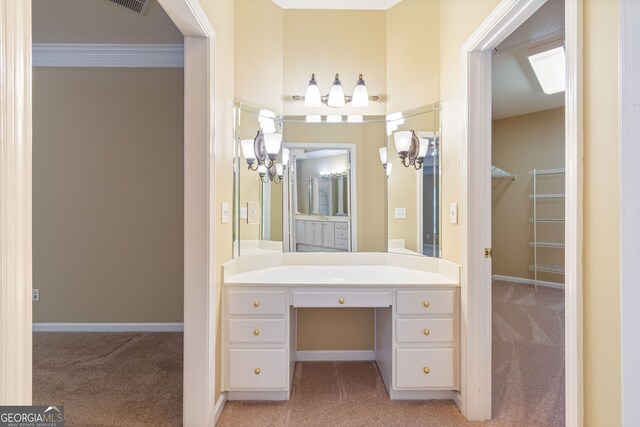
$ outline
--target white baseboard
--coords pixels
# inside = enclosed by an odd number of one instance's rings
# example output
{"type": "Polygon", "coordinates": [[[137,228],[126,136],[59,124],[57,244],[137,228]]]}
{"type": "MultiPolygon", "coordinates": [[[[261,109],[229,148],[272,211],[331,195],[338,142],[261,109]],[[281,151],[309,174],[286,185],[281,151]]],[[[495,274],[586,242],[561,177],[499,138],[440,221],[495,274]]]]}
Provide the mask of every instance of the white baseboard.
{"type": "Polygon", "coordinates": [[[225,405],[227,401],[227,394],[226,392],[222,392],[217,401],[215,405],[214,414],[214,421],[213,425],[215,426],[217,423],[221,415],[225,405]]]}
{"type": "Polygon", "coordinates": [[[33,323],[32,331],[37,332],[184,332],[184,323],[33,323]]]}
{"type": "MultiPolygon", "coordinates": [[[[492,280],[508,281],[509,282],[519,283],[531,285],[535,285],[536,282],[532,279],[527,279],[509,276],[499,275],[493,275],[492,280]]],[[[559,283],[546,281],[542,281],[538,280],[536,285],[540,286],[553,288],[560,289],[564,289],[565,287],[563,283],[559,283]]]]}
{"type": "Polygon", "coordinates": [[[309,361],[371,361],[375,360],[375,350],[346,350],[344,351],[296,351],[296,360],[300,362],[309,361]]]}

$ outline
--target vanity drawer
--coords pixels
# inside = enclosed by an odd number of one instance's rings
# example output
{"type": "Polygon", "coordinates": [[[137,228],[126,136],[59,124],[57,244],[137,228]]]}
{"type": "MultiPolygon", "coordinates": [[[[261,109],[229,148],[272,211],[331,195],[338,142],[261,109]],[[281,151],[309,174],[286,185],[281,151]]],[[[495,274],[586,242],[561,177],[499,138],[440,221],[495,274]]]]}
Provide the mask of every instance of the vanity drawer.
{"type": "Polygon", "coordinates": [[[293,290],[293,307],[387,307],[391,305],[391,292],[382,290],[380,291],[349,291],[345,292],[333,291],[301,291],[293,290]]]}
{"type": "Polygon", "coordinates": [[[285,315],[285,291],[252,291],[230,290],[227,293],[227,302],[228,306],[227,310],[229,315],[285,315]]]}
{"type": "Polygon", "coordinates": [[[396,313],[399,315],[422,315],[426,314],[451,315],[454,313],[454,305],[455,301],[454,290],[434,290],[412,291],[397,291],[396,300],[396,313]]]}
{"type": "Polygon", "coordinates": [[[443,342],[452,342],[454,339],[454,318],[449,318],[441,319],[425,318],[423,319],[397,319],[396,341],[400,343],[420,343],[443,342]]]}
{"type": "Polygon", "coordinates": [[[455,354],[453,349],[448,348],[444,349],[396,349],[396,384],[398,388],[455,388],[455,372],[454,368],[455,354]]]}
{"type": "Polygon", "coordinates": [[[285,319],[228,319],[228,341],[231,343],[285,343],[286,331],[285,319]]]}
{"type": "Polygon", "coordinates": [[[337,249],[348,250],[348,240],[346,239],[336,239],[335,244],[335,248],[337,249]]]}
{"type": "Polygon", "coordinates": [[[335,229],[338,230],[347,230],[348,228],[348,227],[347,223],[343,222],[336,222],[335,225],[335,229]]]}
{"type": "Polygon", "coordinates": [[[287,358],[285,349],[262,350],[246,349],[231,349],[229,352],[229,385],[230,389],[282,389],[287,387],[287,376],[286,372],[287,358]]]}
{"type": "Polygon", "coordinates": [[[348,230],[344,229],[337,229],[336,227],[335,234],[335,238],[338,239],[348,239],[348,230]]]}

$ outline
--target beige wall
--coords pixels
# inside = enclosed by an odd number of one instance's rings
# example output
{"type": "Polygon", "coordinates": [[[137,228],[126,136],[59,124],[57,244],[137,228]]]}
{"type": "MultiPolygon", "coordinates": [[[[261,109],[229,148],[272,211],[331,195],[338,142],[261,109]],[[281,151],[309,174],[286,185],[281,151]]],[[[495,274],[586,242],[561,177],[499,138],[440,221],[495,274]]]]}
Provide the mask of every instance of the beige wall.
{"type": "Polygon", "coordinates": [[[620,284],[619,191],[618,85],[618,0],[584,0],[584,233],[583,271],[584,321],[584,414],[585,426],[621,426],[620,308],[620,284]]]}
{"type": "Polygon", "coordinates": [[[297,324],[297,349],[301,351],[350,350],[375,350],[374,326],[374,309],[342,308],[340,309],[298,309],[297,324]]]}
{"type": "Polygon", "coordinates": [[[183,69],[95,68],[33,68],[33,191],[34,287],[41,290],[41,301],[34,304],[34,322],[182,322],[183,314],[183,69]]]}
{"type": "Polygon", "coordinates": [[[183,36],[174,25],[156,0],[152,0],[143,16],[130,10],[104,0],[32,0],[33,38],[33,43],[86,43],[143,44],[148,43],[155,44],[182,44],[183,36]]]}
{"type": "MultiPolygon", "coordinates": [[[[215,195],[215,211],[217,212],[223,201],[231,204],[233,199],[233,187],[230,183],[233,175],[233,150],[234,144],[233,113],[235,94],[235,44],[234,40],[235,30],[234,0],[199,0],[201,5],[214,29],[216,34],[215,55],[215,94],[214,107],[216,112],[214,125],[215,133],[215,175],[214,179],[215,195]]],[[[215,276],[216,326],[216,355],[215,400],[219,397],[221,389],[221,380],[220,301],[222,276],[221,265],[232,258],[232,222],[221,224],[216,213],[217,220],[214,225],[215,243],[215,258],[216,272],[215,276]]]]}
{"type": "MultiPolygon", "coordinates": [[[[363,73],[369,96],[386,94],[385,11],[321,10],[284,10],[284,114],[289,115],[322,114],[336,114],[336,110],[325,106],[313,109],[305,108],[302,102],[294,102],[289,99],[293,95],[304,95],[312,73],[315,73],[322,95],[328,94],[336,72],[340,74],[345,95],[352,95],[359,73],[363,73]]],[[[340,110],[340,114],[386,114],[385,102],[371,102],[367,108],[355,108],[348,105],[340,110]]]]}
{"type": "Polygon", "coordinates": [[[283,56],[284,46],[284,11],[270,0],[235,0],[235,93],[236,99],[269,109],[279,113],[283,113],[283,72],[284,60],[283,56]]]}
{"type": "Polygon", "coordinates": [[[440,98],[440,0],[404,0],[387,11],[386,18],[386,41],[387,113],[393,113],[437,102],[440,98]]]}
{"type": "MultiPolygon", "coordinates": [[[[565,158],[564,153],[564,108],[557,108],[494,121],[492,131],[492,164],[518,176],[514,182],[511,178],[492,179],[492,245],[493,251],[492,266],[493,274],[524,278],[533,278],[533,272],[529,271],[528,266],[533,263],[533,251],[528,244],[531,240],[532,226],[528,221],[532,215],[532,204],[528,196],[533,193],[533,178],[528,172],[533,169],[543,169],[564,167],[565,158]]],[[[539,241],[564,241],[564,226],[560,223],[539,225],[539,241]]],[[[564,178],[560,176],[546,176],[538,179],[540,186],[537,192],[564,192],[564,178]]],[[[542,217],[556,212],[560,217],[564,217],[564,204],[560,201],[539,201],[542,217]]],[[[540,255],[560,265],[564,263],[563,252],[556,249],[540,249],[540,255]]],[[[558,275],[539,273],[538,280],[562,282],[564,277],[558,275]]]]}
{"type": "MultiPolygon", "coordinates": [[[[442,142],[443,146],[441,162],[442,168],[442,205],[447,213],[450,203],[457,203],[460,208],[461,200],[462,130],[463,119],[462,114],[461,46],[498,4],[500,0],[456,0],[452,1],[440,1],[440,92],[443,105],[441,114],[442,126],[442,142]]],[[[446,219],[442,224],[442,254],[444,259],[457,263],[461,263],[461,228],[464,224],[452,224],[446,219]]]]}
{"type": "MultiPolygon", "coordinates": [[[[239,202],[241,208],[247,208],[247,203],[258,203],[262,207],[261,201],[262,187],[262,183],[257,172],[249,170],[245,158],[241,155],[237,174],[239,193],[239,202]]],[[[255,138],[260,127],[258,117],[255,113],[244,110],[240,110],[239,129],[238,137],[242,140],[255,138]]],[[[239,235],[236,235],[236,239],[243,240],[256,240],[260,239],[260,224],[249,224],[247,219],[238,219],[238,229],[239,235]]],[[[233,210],[235,213],[235,206],[233,210]]]]}

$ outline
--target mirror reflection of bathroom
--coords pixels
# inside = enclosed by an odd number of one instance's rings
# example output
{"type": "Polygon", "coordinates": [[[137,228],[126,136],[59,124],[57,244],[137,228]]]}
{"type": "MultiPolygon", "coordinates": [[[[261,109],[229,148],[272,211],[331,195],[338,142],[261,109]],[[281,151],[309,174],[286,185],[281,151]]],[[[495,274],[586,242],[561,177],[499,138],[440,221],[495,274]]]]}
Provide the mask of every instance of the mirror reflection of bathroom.
{"type": "Polygon", "coordinates": [[[290,246],[291,252],[348,252],[352,250],[351,240],[351,187],[354,183],[351,177],[350,161],[351,153],[350,149],[338,148],[327,148],[323,146],[308,146],[296,148],[296,144],[287,145],[290,151],[291,159],[289,173],[289,217],[291,221],[290,246]]]}
{"type": "Polygon", "coordinates": [[[237,102],[235,109],[235,131],[236,147],[234,195],[233,213],[234,223],[234,256],[248,256],[282,252],[282,196],[282,182],[288,163],[288,153],[282,149],[282,118],[270,111],[237,102]]]}
{"type": "Polygon", "coordinates": [[[440,178],[441,152],[440,123],[440,103],[418,109],[389,115],[387,123],[388,146],[381,150],[380,157],[386,169],[388,188],[388,252],[433,257],[440,257],[442,250],[440,241],[441,229],[441,182],[440,178]]]}

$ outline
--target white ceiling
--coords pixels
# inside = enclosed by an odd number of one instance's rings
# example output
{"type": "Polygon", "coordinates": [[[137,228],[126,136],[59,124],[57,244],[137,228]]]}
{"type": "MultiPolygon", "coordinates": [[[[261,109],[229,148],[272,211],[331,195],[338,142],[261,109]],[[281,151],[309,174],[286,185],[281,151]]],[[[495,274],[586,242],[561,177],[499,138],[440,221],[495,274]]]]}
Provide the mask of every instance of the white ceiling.
{"type": "Polygon", "coordinates": [[[565,92],[548,95],[544,93],[529,63],[527,56],[529,49],[552,41],[564,38],[564,0],[550,0],[499,45],[493,57],[492,89],[493,93],[493,119],[500,119],[563,106],[565,92]]]}
{"type": "Polygon", "coordinates": [[[403,0],[271,0],[284,9],[331,9],[354,10],[386,10],[403,0]]]}

